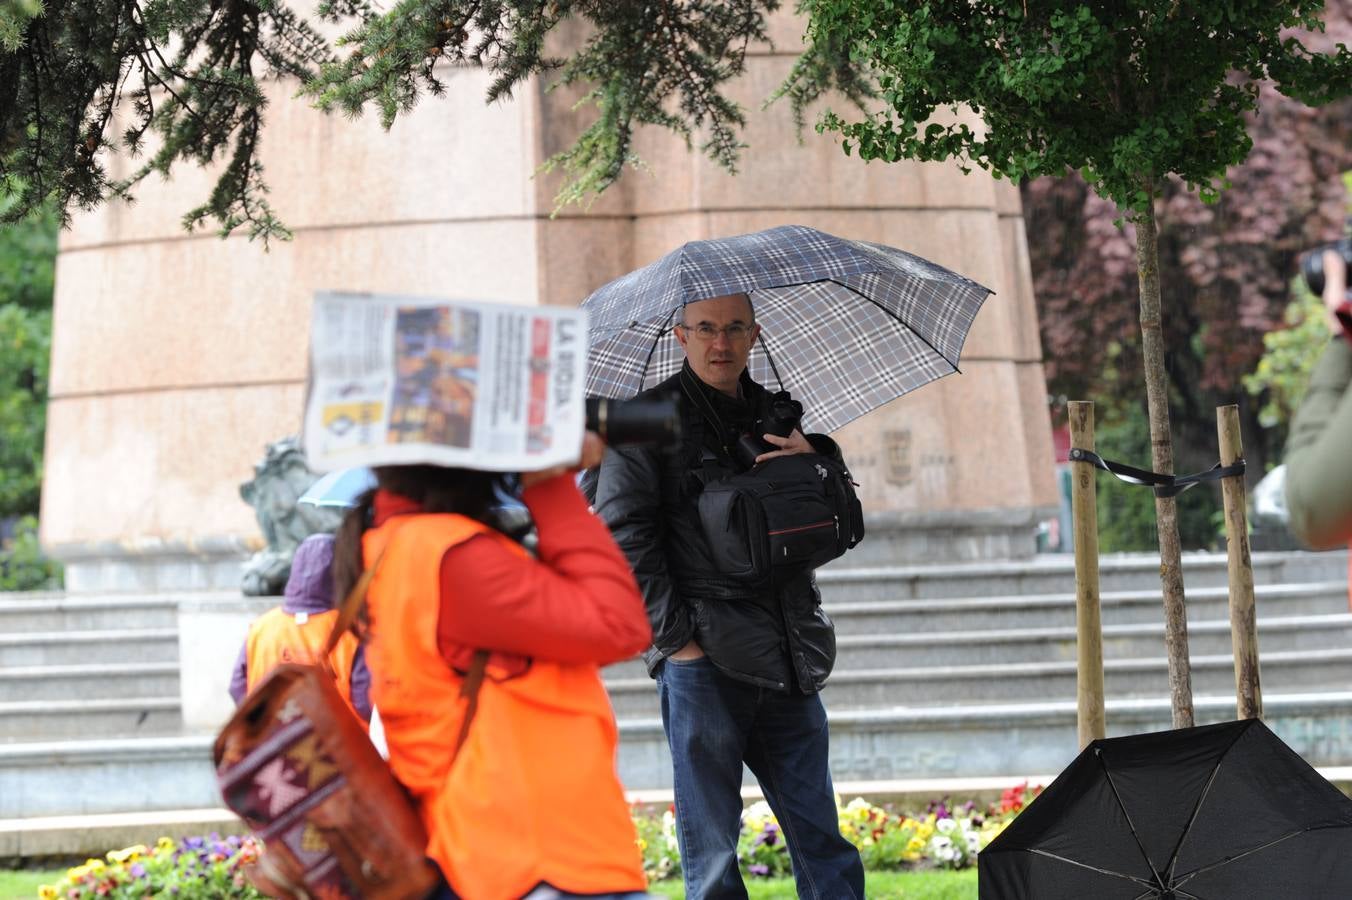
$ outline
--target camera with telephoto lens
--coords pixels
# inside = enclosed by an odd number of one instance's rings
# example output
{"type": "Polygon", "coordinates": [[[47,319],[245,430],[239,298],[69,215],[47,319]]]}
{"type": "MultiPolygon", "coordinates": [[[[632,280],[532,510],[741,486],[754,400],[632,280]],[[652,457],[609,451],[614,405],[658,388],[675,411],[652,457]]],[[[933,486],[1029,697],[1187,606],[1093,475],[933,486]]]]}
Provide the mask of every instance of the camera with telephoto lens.
{"type": "Polygon", "coordinates": [[[674,396],[661,398],[621,400],[604,398],[587,398],[586,403],[586,429],[595,432],[611,445],[655,443],[672,444],[679,440],[681,435],[681,419],[674,396]]]}
{"type": "Polygon", "coordinates": [[[751,431],[740,436],[736,445],[736,454],[739,462],[749,468],[754,465],[756,458],[762,454],[781,449],[763,439],[762,435],[766,433],[787,438],[799,427],[803,411],[801,403],[792,399],[786,390],[772,394],[767,413],[758,419],[751,431]]]}
{"type": "Polygon", "coordinates": [[[1316,295],[1322,295],[1325,287],[1325,279],[1323,255],[1325,251],[1331,250],[1340,255],[1347,267],[1352,270],[1352,236],[1311,250],[1302,255],[1300,262],[1301,273],[1309,290],[1316,295]]]}

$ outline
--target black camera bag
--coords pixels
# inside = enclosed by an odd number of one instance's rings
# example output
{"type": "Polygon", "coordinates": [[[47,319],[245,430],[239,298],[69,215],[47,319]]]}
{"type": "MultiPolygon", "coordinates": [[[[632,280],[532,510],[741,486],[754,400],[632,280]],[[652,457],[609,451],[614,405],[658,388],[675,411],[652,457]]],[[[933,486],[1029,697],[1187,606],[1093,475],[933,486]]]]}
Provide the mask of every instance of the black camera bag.
{"type": "Polygon", "coordinates": [[[848,471],[842,463],[814,452],[772,458],[745,472],[706,482],[697,500],[697,513],[717,571],[726,576],[747,582],[763,582],[817,567],[839,557],[864,537],[863,513],[848,471]]]}

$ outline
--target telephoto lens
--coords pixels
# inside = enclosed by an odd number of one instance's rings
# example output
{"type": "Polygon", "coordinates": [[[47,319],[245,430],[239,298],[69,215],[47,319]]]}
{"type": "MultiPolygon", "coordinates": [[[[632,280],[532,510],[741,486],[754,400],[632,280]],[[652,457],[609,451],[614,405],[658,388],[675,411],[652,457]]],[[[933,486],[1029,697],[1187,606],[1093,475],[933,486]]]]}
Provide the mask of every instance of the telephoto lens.
{"type": "Polygon", "coordinates": [[[652,443],[669,444],[679,441],[681,434],[680,415],[674,398],[618,400],[605,398],[587,398],[586,403],[586,428],[600,435],[608,444],[615,445],[652,443]]]}
{"type": "Polygon", "coordinates": [[[1327,250],[1331,250],[1339,254],[1348,268],[1352,270],[1352,238],[1345,238],[1339,241],[1316,248],[1305,253],[1301,258],[1301,273],[1309,290],[1316,295],[1322,295],[1325,287],[1325,279],[1323,253],[1327,250]]]}

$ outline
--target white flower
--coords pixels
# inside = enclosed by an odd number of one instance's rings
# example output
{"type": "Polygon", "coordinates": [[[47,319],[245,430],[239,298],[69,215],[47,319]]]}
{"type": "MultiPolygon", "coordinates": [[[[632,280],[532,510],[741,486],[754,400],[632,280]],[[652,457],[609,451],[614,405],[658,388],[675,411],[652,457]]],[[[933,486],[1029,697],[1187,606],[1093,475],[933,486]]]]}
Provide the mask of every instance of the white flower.
{"type": "Polygon", "coordinates": [[[937,835],[931,839],[929,848],[932,855],[942,862],[949,862],[956,860],[960,854],[949,837],[937,835]]]}
{"type": "Polygon", "coordinates": [[[941,834],[949,834],[956,830],[958,826],[955,820],[951,818],[941,818],[936,821],[934,827],[936,831],[941,834]]]}
{"type": "Polygon", "coordinates": [[[754,803],[744,811],[744,815],[760,819],[772,819],[774,814],[768,802],[762,800],[754,803]]]}

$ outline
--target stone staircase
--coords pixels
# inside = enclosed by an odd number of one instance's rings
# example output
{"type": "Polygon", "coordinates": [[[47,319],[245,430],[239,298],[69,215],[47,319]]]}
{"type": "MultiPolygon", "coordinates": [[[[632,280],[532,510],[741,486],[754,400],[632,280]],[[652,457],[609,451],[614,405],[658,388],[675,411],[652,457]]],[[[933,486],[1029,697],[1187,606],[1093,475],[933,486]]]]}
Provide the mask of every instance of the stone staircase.
{"type": "MultiPolygon", "coordinates": [[[[1027,562],[869,568],[829,567],[818,574],[825,605],[838,626],[839,660],[824,697],[831,716],[833,769],[839,782],[1027,776],[1058,772],[1076,753],[1074,574],[1069,557],[1040,557],[1027,562]]],[[[178,612],[207,594],[145,596],[25,594],[0,598],[0,821],[0,851],[5,829],[22,834],[24,818],[218,808],[210,757],[211,733],[189,733],[179,704],[178,612]]],[[[1347,599],[1346,554],[1263,553],[1255,555],[1263,691],[1267,723],[1315,766],[1352,765],[1352,620],[1347,599]]],[[[1146,556],[1105,557],[1100,566],[1109,734],[1156,730],[1170,727],[1157,560],[1146,556]]],[[[1185,560],[1195,704],[1199,723],[1235,715],[1224,556],[1190,554],[1185,560]]],[[[653,684],[635,660],[606,670],[621,732],[620,771],[630,789],[660,789],[670,785],[670,769],[653,684]]]]}
{"type": "MultiPolygon", "coordinates": [[[[1041,557],[1029,562],[860,569],[828,567],[817,574],[825,607],[837,625],[838,664],[823,695],[832,723],[832,769],[838,782],[970,778],[1059,772],[1077,753],[1074,564],[1068,557],[1041,557]]],[[[1316,767],[1352,765],[1352,624],[1346,582],[1346,554],[1265,553],[1254,555],[1262,684],[1266,722],[1316,767]]],[[[1155,556],[1104,557],[1100,569],[1108,733],[1112,735],[1171,728],[1158,566],[1155,556]]],[[[1235,694],[1224,555],[1185,556],[1195,716],[1199,724],[1235,717],[1235,694]]],[[[629,785],[670,785],[670,774],[654,687],[635,661],[612,667],[607,680],[622,729],[620,765],[629,785]]]]}
{"type": "Polygon", "coordinates": [[[29,594],[0,594],[0,820],[219,805],[212,780],[207,736],[185,734],[179,689],[178,596],[29,594]]]}

